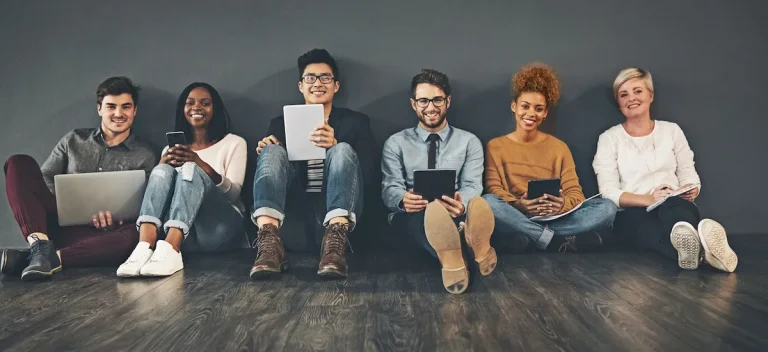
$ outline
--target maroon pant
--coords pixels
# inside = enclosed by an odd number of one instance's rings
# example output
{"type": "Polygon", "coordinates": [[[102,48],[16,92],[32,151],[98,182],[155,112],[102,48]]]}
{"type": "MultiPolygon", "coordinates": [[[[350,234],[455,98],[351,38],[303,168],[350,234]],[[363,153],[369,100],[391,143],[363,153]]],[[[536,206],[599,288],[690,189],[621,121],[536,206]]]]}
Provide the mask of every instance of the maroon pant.
{"type": "Polygon", "coordinates": [[[91,225],[62,227],[58,226],[56,200],[45,184],[39,165],[32,157],[25,155],[13,155],[7,161],[4,167],[7,194],[10,206],[25,238],[34,232],[46,234],[60,252],[63,265],[68,267],[81,266],[118,265],[124,262],[138,243],[139,235],[134,223],[127,223],[109,231],[95,228],[91,225]]]}

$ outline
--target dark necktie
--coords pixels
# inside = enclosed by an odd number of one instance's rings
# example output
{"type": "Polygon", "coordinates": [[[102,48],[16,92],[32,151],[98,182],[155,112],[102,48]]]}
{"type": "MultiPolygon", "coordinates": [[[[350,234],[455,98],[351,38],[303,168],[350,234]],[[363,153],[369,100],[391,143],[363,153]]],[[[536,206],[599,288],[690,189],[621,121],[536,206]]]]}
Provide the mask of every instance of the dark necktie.
{"type": "Polygon", "coordinates": [[[428,152],[428,169],[436,169],[436,160],[437,142],[439,139],[439,135],[433,133],[428,136],[427,141],[430,141],[428,152]]]}

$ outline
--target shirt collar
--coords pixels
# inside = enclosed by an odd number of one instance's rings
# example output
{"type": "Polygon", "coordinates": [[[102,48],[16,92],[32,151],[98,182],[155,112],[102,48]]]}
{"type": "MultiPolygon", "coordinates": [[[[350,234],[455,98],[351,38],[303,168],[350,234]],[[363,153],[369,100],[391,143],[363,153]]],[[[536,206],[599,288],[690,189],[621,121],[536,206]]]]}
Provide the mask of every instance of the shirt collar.
{"type": "MultiPolygon", "coordinates": [[[[112,147],[123,147],[129,150],[133,149],[136,145],[136,139],[132,130],[130,134],[122,143],[112,147]]],[[[94,130],[91,136],[95,140],[106,146],[106,144],[101,126],[100,126],[94,130]]]]}
{"type": "Polygon", "coordinates": [[[415,129],[417,135],[422,141],[426,142],[430,134],[436,133],[440,137],[440,141],[445,141],[450,133],[451,127],[448,123],[444,128],[437,132],[430,132],[421,127],[420,123],[415,129]]]}

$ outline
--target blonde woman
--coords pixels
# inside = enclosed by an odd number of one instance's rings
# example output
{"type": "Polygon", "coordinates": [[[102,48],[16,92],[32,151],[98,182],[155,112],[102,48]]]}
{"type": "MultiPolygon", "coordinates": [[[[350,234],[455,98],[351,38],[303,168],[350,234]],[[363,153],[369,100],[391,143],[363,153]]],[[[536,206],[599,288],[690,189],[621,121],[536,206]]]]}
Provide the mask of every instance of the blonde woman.
{"type": "Polygon", "coordinates": [[[728,244],[726,232],[722,225],[711,219],[701,220],[698,208],[694,203],[700,192],[700,179],[694,166],[694,155],[681,128],[675,123],[651,119],[650,106],[654,99],[653,79],[649,71],[639,68],[626,68],[619,73],[613,84],[613,94],[626,121],[605,131],[599,138],[597,150],[593,163],[601,193],[620,207],[615,223],[615,231],[618,238],[639,249],[655,251],[677,262],[682,269],[697,269],[702,259],[713,267],[728,272],[734,272],[738,262],[737,256],[728,244]],[[650,212],[645,209],[663,199],[674,192],[688,186],[697,186],[690,191],[668,199],[650,212]]]}

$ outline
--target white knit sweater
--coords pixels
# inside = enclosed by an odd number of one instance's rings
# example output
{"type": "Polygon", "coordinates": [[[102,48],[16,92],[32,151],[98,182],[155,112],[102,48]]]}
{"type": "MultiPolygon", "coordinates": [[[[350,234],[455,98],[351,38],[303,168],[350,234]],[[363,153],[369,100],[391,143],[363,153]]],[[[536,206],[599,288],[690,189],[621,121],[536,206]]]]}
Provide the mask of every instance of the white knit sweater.
{"type": "Polygon", "coordinates": [[[694,155],[681,128],[675,123],[657,120],[654,129],[650,135],[643,137],[631,137],[621,125],[614,126],[600,135],[596,154],[593,161],[593,167],[596,174],[600,191],[603,197],[612,200],[618,207],[620,196],[626,192],[638,194],[649,194],[657,187],[664,184],[677,188],[686,184],[700,184],[700,179],[694,167],[694,155]]]}

